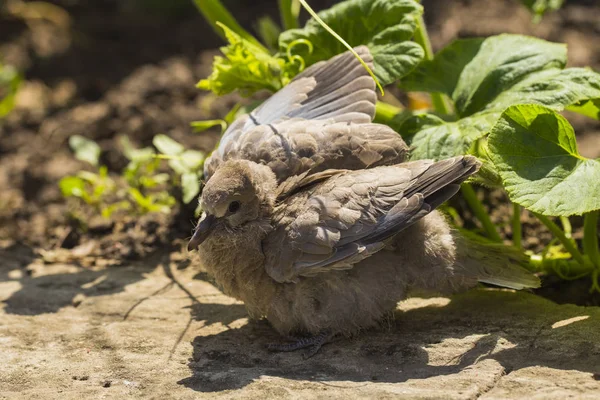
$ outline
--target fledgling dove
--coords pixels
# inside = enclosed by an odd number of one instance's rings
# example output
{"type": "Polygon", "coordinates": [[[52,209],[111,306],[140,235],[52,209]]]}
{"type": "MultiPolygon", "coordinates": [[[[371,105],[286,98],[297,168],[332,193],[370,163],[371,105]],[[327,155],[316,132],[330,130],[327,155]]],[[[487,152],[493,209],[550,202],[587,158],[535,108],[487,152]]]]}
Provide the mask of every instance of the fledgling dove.
{"type": "Polygon", "coordinates": [[[443,217],[434,209],[457,192],[461,183],[478,170],[480,163],[469,155],[436,162],[425,160],[361,170],[329,170],[309,175],[307,171],[280,184],[270,167],[249,160],[230,160],[222,163],[204,188],[200,201],[204,211],[187,249],[198,249],[201,262],[226,294],[243,301],[252,317],[266,318],[282,336],[306,335],[293,343],[273,345],[271,350],[286,351],[309,347],[309,355],[315,354],[323,343],[335,335],[349,336],[367,328],[375,326],[405,298],[409,289],[420,288],[446,292],[472,287],[479,281],[520,289],[537,286],[537,279],[507,261],[507,255],[474,246],[451,229],[443,217]],[[485,258],[484,262],[471,258],[474,253],[485,258]]]}
{"type": "MultiPolygon", "coordinates": [[[[207,181],[224,161],[245,159],[269,166],[274,172],[279,182],[309,170],[313,173],[329,169],[362,169],[375,166],[396,164],[407,160],[408,147],[399,135],[386,125],[372,123],[375,112],[376,94],[374,81],[365,69],[352,53],[346,52],[331,59],[314,64],[296,77],[286,86],[274,94],[255,110],[238,118],[224,133],[218,147],[205,162],[204,175],[207,181]]],[[[373,59],[366,45],[354,49],[372,69],[373,59]]]]}

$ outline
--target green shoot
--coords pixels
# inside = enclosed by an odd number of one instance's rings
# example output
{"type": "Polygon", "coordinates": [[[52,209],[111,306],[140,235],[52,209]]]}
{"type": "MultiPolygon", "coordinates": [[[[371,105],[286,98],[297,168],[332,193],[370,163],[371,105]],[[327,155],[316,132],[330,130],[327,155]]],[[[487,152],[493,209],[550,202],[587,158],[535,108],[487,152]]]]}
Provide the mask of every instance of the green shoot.
{"type": "Polygon", "coordinates": [[[278,0],[281,22],[283,26],[284,30],[295,29],[299,27],[298,17],[300,12],[300,2],[297,0],[278,0]]]}
{"type": "Polygon", "coordinates": [[[241,27],[241,26],[233,16],[219,0],[194,0],[194,3],[198,9],[219,36],[225,40],[227,40],[227,38],[223,31],[218,27],[221,25],[225,25],[233,32],[243,39],[265,52],[268,50],[253,36],[241,27]]]}

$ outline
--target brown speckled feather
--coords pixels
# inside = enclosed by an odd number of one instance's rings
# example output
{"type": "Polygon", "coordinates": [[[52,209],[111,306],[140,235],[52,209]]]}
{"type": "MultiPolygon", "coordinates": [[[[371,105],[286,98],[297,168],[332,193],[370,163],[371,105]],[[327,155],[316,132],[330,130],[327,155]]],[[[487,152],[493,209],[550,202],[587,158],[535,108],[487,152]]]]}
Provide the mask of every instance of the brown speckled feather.
{"type": "Polygon", "coordinates": [[[264,246],[266,256],[265,269],[272,278],[279,282],[295,281],[299,276],[309,276],[334,269],[347,269],[383,248],[386,240],[400,232],[430,212],[458,191],[460,183],[478,170],[480,164],[474,157],[457,157],[435,163],[431,161],[419,161],[358,171],[343,171],[312,187],[307,188],[288,198],[278,205],[272,218],[275,230],[267,236],[264,246]]]}

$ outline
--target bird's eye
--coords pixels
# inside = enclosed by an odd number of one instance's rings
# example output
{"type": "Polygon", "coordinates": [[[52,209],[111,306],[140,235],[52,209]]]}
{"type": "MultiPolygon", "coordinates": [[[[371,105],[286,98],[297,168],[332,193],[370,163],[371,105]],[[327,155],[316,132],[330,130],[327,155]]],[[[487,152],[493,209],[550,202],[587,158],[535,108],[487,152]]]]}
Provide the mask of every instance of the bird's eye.
{"type": "Polygon", "coordinates": [[[234,201],[230,203],[228,209],[230,213],[234,213],[238,211],[240,209],[241,205],[239,201],[234,201]]]}

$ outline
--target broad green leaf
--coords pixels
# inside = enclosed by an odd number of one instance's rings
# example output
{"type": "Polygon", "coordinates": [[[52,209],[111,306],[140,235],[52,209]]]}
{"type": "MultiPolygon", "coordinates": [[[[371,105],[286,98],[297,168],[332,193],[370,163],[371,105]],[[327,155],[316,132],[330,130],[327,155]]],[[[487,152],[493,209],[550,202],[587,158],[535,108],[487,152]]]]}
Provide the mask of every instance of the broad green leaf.
{"type": "Polygon", "coordinates": [[[181,154],[185,150],[184,146],[167,136],[163,134],[159,134],[154,137],[152,143],[162,154],[170,156],[176,156],[181,154]]]}
{"type": "MultiPolygon", "coordinates": [[[[374,58],[375,74],[382,84],[389,84],[410,72],[422,59],[424,55],[423,49],[417,44],[410,41],[416,28],[417,21],[423,10],[417,2],[412,0],[347,0],[319,13],[320,18],[353,47],[367,44],[374,58]]],[[[307,66],[326,59],[346,51],[345,47],[319,24],[316,20],[311,18],[306,24],[304,28],[285,31],[279,37],[280,52],[285,53],[292,44],[299,40],[307,40],[313,44],[313,53],[303,47],[297,53],[303,58],[307,66]]]]}
{"type": "Polygon", "coordinates": [[[545,70],[531,75],[508,90],[502,93],[488,105],[485,109],[502,110],[512,105],[533,103],[546,106],[561,111],[566,108],[583,114],[596,119],[600,119],[600,74],[588,69],[580,68],[571,68],[562,70],[556,69],[545,70]]]}
{"type": "Polygon", "coordinates": [[[190,203],[198,194],[200,190],[199,176],[195,173],[186,173],[181,176],[182,194],[182,199],[185,204],[190,203]]]}
{"type": "Polygon", "coordinates": [[[74,152],[77,159],[87,162],[93,166],[97,166],[99,162],[99,158],[101,153],[101,150],[97,143],[91,140],[78,135],[74,135],[69,138],[69,144],[71,148],[74,152]]]}
{"type": "Polygon", "coordinates": [[[575,135],[572,127],[566,119],[552,109],[538,105],[518,105],[509,107],[502,115],[490,133],[489,140],[490,156],[502,179],[511,201],[521,205],[532,211],[549,216],[561,216],[580,215],[600,208],[600,160],[586,159],[578,153],[575,135]]]}
{"type": "Polygon", "coordinates": [[[401,87],[407,91],[441,92],[451,96],[457,86],[463,70],[477,55],[484,41],[485,40],[481,38],[466,39],[456,40],[449,45],[438,52],[433,60],[426,60],[420,63],[419,66],[401,81],[401,87]]]}
{"type": "Polygon", "coordinates": [[[471,115],[486,108],[496,97],[533,73],[552,68],[562,69],[567,62],[566,46],[526,36],[504,34],[484,39],[468,39],[455,41],[437,55],[434,60],[424,62],[401,83],[404,89],[412,91],[431,91],[433,84],[437,86],[434,91],[444,92],[454,101],[458,115],[462,117],[471,115]],[[448,81],[443,84],[446,68],[450,68],[448,81]],[[454,64],[451,68],[448,64],[454,64]]]}
{"type": "Polygon", "coordinates": [[[501,113],[499,112],[481,112],[469,117],[464,118],[454,122],[448,122],[435,126],[431,126],[421,130],[413,136],[411,143],[413,150],[411,154],[411,159],[433,159],[438,160],[468,153],[473,144],[476,140],[485,136],[494,125],[501,113]]]}
{"type": "Polygon", "coordinates": [[[239,36],[225,25],[217,23],[225,32],[229,45],[220,49],[226,57],[216,56],[213,62],[213,71],[209,77],[200,81],[197,86],[204,90],[210,90],[219,95],[226,94],[238,90],[245,96],[250,95],[259,90],[265,89],[271,91],[277,91],[290,81],[301,70],[301,64],[293,59],[286,59],[272,56],[266,50],[251,43],[239,36]]]}
{"type": "Polygon", "coordinates": [[[413,159],[428,158],[439,159],[463,154],[468,151],[476,140],[486,135],[506,108],[518,104],[541,104],[561,112],[566,108],[598,119],[600,92],[600,74],[587,69],[578,68],[562,69],[566,63],[566,46],[526,36],[505,34],[484,39],[473,39],[457,40],[438,53],[434,60],[424,62],[401,82],[405,90],[416,91],[443,92],[453,100],[459,120],[424,129],[415,135],[411,144],[414,148],[413,159]]]}

